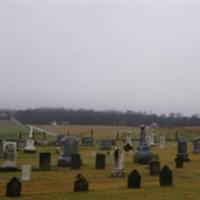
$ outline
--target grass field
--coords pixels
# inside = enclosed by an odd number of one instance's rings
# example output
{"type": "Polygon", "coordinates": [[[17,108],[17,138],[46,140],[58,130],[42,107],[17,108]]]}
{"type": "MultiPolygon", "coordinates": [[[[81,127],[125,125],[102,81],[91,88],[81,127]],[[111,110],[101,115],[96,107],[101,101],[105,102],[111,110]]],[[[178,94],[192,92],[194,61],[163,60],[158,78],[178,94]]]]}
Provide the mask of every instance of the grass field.
{"type": "MultiPolygon", "coordinates": [[[[177,149],[175,141],[171,141],[174,137],[176,129],[182,137],[185,137],[191,140],[199,135],[200,135],[200,128],[180,128],[175,129],[160,129],[150,130],[154,133],[162,133],[166,135],[168,140],[165,150],[160,150],[156,147],[151,148],[153,152],[159,155],[162,166],[167,164],[173,171],[173,187],[165,188],[161,188],[159,185],[159,177],[150,177],[149,171],[146,167],[133,163],[133,155],[129,154],[125,154],[125,170],[128,175],[133,169],[138,169],[142,176],[142,189],[127,189],[127,177],[121,178],[110,178],[111,166],[111,159],[110,155],[107,155],[106,160],[106,170],[95,170],[94,165],[95,161],[94,152],[101,152],[98,146],[89,148],[85,147],[80,147],[80,153],[83,161],[83,165],[80,170],[63,169],[59,168],[52,171],[39,172],[33,171],[31,181],[22,183],[22,197],[16,199],[33,200],[39,199],[44,200],[116,200],[131,200],[135,199],[140,200],[156,200],[160,199],[165,200],[181,199],[186,200],[198,200],[200,196],[200,155],[191,153],[192,151],[192,144],[190,141],[188,151],[191,162],[185,163],[183,169],[176,169],[174,160],[177,149]],[[90,187],[89,186],[90,191],[85,193],[73,193],[73,185],[75,178],[78,173],[81,173],[89,181],[90,187]]],[[[126,132],[130,132],[137,139],[139,135],[139,129],[130,127],[86,126],[59,126],[55,127],[49,126],[41,126],[44,128],[57,133],[67,133],[68,130],[73,135],[89,135],[90,130],[94,129],[96,139],[100,139],[105,137],[110,138],[115,138],[117,130],[121,135],[126,132]]],[[[21,153],[23,152],[18,153],[18,157],[17,162],[19,166],[22,164],[32,164],[33,168],[38,166],[39,152],[52,152],[52,165],[56,165],[57,161],[59,155],[55,152],[55,147],[38,147],[36,154],[32,155],[21,153]]],[[[5,186],[9,179],[15,176],[20,178],[20,172],[14,172],[10,173],[0,173],[0,199],[10,199],[5,197],[5,186]]],[[[0,124],[0,134],[4,133],[10,127],[2,126],[0,124]]],[[[19,131],[20,127],[13,127],[12,131],[19,131]]],[[[133,147],[137,147],[138,143],[136,140],[133,147]]]]}

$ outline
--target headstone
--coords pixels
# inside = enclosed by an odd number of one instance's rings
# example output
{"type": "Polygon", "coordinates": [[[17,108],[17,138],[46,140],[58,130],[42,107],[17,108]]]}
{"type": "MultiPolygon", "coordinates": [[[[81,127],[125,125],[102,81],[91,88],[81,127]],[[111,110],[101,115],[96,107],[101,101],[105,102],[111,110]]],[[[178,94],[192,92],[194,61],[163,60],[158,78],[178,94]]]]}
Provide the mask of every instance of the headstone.
{"type": "Polygon", "coordinates": [[[75,137],[69,136],[71,137],[65,136],[65,138],[64,136],[60,142],[61,144],[61,151],[60,156],[58,160],[58,166],[61,167],[70,167],[71,165],[71,158],[72,154],[77,154],[78,152],[79,142],[77,138],[75,137]]]}
{"type": "Polygon", "coordinates": [[[21,184],[19,180],[15,177],[13,178],[7,183],[6,192],[6,196],[9,197],[17,197],[21,195],[21,184]]]}
{"type": "Polygon", "coordinates": [[[141,176],[137,170],[134,170],[129,174],[128,179],[128,188],[141,188],[141,176]]]}
{"type": "Polygon", "coordinates": [[[31,179],[31,165],[29,164],[23,164],[21,167],[21,180],[24,181],[30,181],[31,179]]]}
{"type": "Polygon", "coordinates": [[[158,161],[154,161],[150,162],[150,175],[153,176],[159,175],[160,171],[160,162],[158,161]]]}
{"type": "Polygon", "coordinates": [[[128,134],[126,137],[124,145],[124,150],[127,152],[131,151],[133,148],[132,139],[130,135],[128,134]]]}
{"type": "Polygon", "coordinates": [[[17,150],[20,151],[24,151],[26,145],[26,141],[22,140],[19,140],[17,146],[17,150]]]}
{"type": "Polygon", "coordinates": [[[193,140],[193,153],[200,153],[200,138],[195,138],[197,139],[193,140]]]}
{"type": "Polygon", "coordinates": [[[151,160],[152,154],[150,148],[146,142],[146,135],[145,126],[141,126],[140,141],[139,147],[137,148],[137,152],[135,154],[134,158],[134,162],[141,164],[149,164],[151,160]]]}
{"type": "Polygon", "coordinates": [[[33,132],[33,128],[34,127],[30,126],[29,135],[29,137],[26,141],[26,145],[24,149],[24,152],[27,153],[35,153],[36,152],[35,143],[34,138],[33,140],[34,136],[33,132]]]}
{"type": "Polygon", "coordinates": [[[112,177],[120,177],[124,176],[124,157],[123,153],[119,148],[115,148],[114,152],[113,153],[113,164],[112,171],[111,173],[112,177]]]}
{"type": "Polygon", "coordinates": [[[172,186],[173,184],[173,178],[172,171],[167,167],[169,166],[164,166],[160,172],[159,179],[160,177],[160,186],[172,186]]]}
{"type": "Polygon", "coordinates": [[[39,162],[39,167],[42,169],[50,169],[51,167],[51,154],[49,153],[40,153],[39,162]]]}
{"type": "Polygon", "coordinates": [[[176,164],[176,168],[183,168],[184,161],[184,157],[180,155],[176,157],[175,160],[176,164]]]}
{"type": "Polygon", "coordinates": [[[179,140],[178,142],[177,149],[177,157],[182,156],[184,159],[184,161],[189,161],[190,160],[188,156],[187,149],[187,141],[183,140],[179,140]]]}
{"type": "Polygon", "coordinates": [[[81,165],[81,161],[80,154],[72,154],[71,157],[71,169],[79,169],[81,165]]]}
{"type": "Polygon", "coordinates": [[[3,158],[3,151],[4,153],[3,148],[3,140],[0,140],[0,158],[3,158]]]}
{"type": "Polygon", "coordinates": [[[165,149],[165,136],[163,135],[164,136],[160,136],[159,139],[159,149],[165,149]]]}
{"type": "Polygon", "coordinates": [[[11,168],[15,169],[16,167],[16,162],[17,150],[17,146],[16,142],[5,141],[3,144],[3,152],[4,150],[3,157],[3,162],[4,160],[2,167],[4,168],[11,169],[11,168]]]}
{"type": "Polygon", "coordinates": [[[103,154],[97,153],[96,156],[96,169],[105,169],[105,164],[106,158],[105,154],[103,154]]]}
{"type": "Polygon", "coordinates": [[[101,150],[111,150],[112,148],[112,141],[110,140],[102,140],[101,143],[101,150]]]}
{"type": "Polygon", "coordinates": [[[89,184],[87,180],[80,174],[78,174],[76,178],[76,180],[74,184],[74,192],[84,192],[88,191],[89,187],[89,184]]]}
{"type": "Polygon", "coordinates": [[[94,146],[94,142],[92,137],[83,137],[81,141],[83,147],[84,146],[94,146]]]}

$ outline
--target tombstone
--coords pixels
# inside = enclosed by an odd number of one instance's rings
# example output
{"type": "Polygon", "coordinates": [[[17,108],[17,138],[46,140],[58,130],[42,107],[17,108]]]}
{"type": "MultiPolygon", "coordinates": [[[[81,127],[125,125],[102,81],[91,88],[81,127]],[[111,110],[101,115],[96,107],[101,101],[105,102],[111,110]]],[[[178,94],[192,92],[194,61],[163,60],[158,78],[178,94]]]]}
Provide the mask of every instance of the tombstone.
{"type": "Polygon", "coordinates": [[[26,141],[23,140],[19,140],[17,144],[17,150],[20,151],[24,151],[26,145],[26,141]]]}
{"type": "Polygon", "coordinates": [[[128,188],[141,188],[141,176],[137,170],[133,170],[128,176],[128,188]]]}
{"type": "Polygon", "coordinates": [[[31,165],[29,164],[23,164],[21,167],[21,180],[24,181],[30,181],[31,179],[31,165]]]}
{"type": "Polygon", "coordinates": [[[33,140],[34,136],[33,132],[33,128],[34,127],[30,126],[29,135],[29,137],[26,141],[26,145],[24,149],[24,153],[35,153],[36,152],[35,143],[34,138],[33,140]]]}
{"type": "Polygon", "coordinates": [[[125,140],[124,147],[125,152],[128,152],[132,150],[133,149],[132,140],[130,136],[131,135],[127,135],[125,140]]]}
{"type": "Polygon", "coordinates": [[[65,138],[64,136],[60,142],[61,144],[61,150],[60,157],[58,159],[58,166],[61,167],[70,167],[71,165],[71,158],[72,154],[77,154],[78,152],[79,142],[77,138],[75,137],[69,136],[71,137],[65,136],[65,138]]]}
{"type": "Polygon", "coordinates": [[[140,141],[139,148],[138,146],[137,151],[134,156],[134,161],[135,163],[144,164],[149,164],[151,160],[152,154],[150,148],[146,142],[146,135],[145,126],[141,126],[140,141]]]}
{"type": "Polygon", "coordinates": [[[187,141],[183,140],[179,140],[177,146],[177,157],[182,156],[184,159],[184,161],[190,161],[190,160],[187,153],[187,141]]]}
{"type": "Polygon", "coordinates": [[[193,153],[200,153],[200,138],[195,138],[197,139],[193,140],[193,153]]]}
{"type": "Polygon", "coordinates": [[[79,169],[81,165],[81,161],[80,154],[72,154],[71,157],[71,169],[79,169]]]}
{"type": "Polygon", "coordinates": [[[39,167],[42,169],[50,169],[51,167],[51,154],[49,153],[40,153],[39,160],[39,167]]]}
{"type": "Polygon", "coordinates": [[[159,175],[160,171],[160,162],[158,161],[154,161],[150,162],[150,175],[153,176],[159,175]]]}
{"type": "Polygon", "coordinates": [[[2,168],[10,170],[15,169],[16,169],[16,162],[17,150],[17,146],[16,142],[5,141],[3,144],[3,162],[4,160],[2,167],[2,168]]]}
{"type": "Polygon", "coordinates": [[[88,191],[89,187],[89,184],[87,180],[80,174],[78,174],[76,178],[76,180],[74,184],[74,192],[84,192],[88,191]]]}
{"type": "Polygon", "coordinates": [[[113,164],[112,171],[111,173],[112,177],[123,177],[124,175],[124,157],[123,153],[119,148],[115,148],[114,152],[113,153],[113,164]]]}
{"type": "Polygon", "coordinates": [[[6,196],[9,197],[16,197],[21,196],[21,184],[19,180],[15,177],[13,178],[7,183],[6,190],[6,196]]]}
{"type": "Polygon", "coordinates": [[[0,158],[3,158],[3,151],[4,153],[3,148],[3,140],[0,140],[0,158]]]}
{"type": "Polygon", "coordinates": [[[160,136],[159,139],[159,149],[165,149],[165,136],[160,136]]]}
{"type": "Polygon", "coordinates": [[[81,141],[83,147],[84,146],[94,146],[94,142],[92,137],[83,137],[81,141]]]}
{"type": "Polygon", "coordinates": [[[110,140],[102,140],[101,143],[101,150],[111,150],[112,148],[112,141],[110,140]]]}
{"type": "Polygon", "coordinates": [[[105,164],[106,158],[105,154],[103,154],[97,153],[96,156],[96,169],[105,169],[105,164]]]}
{"type": "Polygon", "coordinates": [[[176,164],[176,168],[183,168],[184,161],[184,157],[180,155],[181,156],[176,157],[175,160],[176,164]]]}
{"type": "Polygon", "coordinates": [[[167,167],[169,166],[164,166],[160,172],[159,179],[160,177],[160,186],[172,186],[173,184],[173,179],[172,174],[173,176],[172,171],[167,167]]]}

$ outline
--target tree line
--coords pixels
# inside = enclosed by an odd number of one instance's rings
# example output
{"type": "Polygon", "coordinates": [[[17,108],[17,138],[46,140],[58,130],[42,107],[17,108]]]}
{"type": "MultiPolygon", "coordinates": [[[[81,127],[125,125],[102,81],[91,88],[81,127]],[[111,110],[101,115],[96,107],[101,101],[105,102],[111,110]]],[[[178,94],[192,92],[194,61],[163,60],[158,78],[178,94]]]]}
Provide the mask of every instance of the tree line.
{"type": "Polygon", "coordinates": [[[189,126],[200,126],[200,115],[185,116],[181,114],[172,113],[168,115],[163,115],[165,114],[160,115],[152,113],[141,112],[129,111],[124,112],[118,111],[97,111],[90,109],[91,110],[83,109],[78,109],[78,110],[58,108],[52,109],[48,109],[41,108],[37,109],[18,110],[13,114],[15,118],[22,123],[29,124],[29,123],[34,124],[47,124],[51,123],[55,121],[59,124],[65,123],[69,124],[90,125],[106,125],[129,126],[139,126],[142,124],[149,125],[153,124],[157,124],[161,127],[175,127],[180,126],[178,127],[189,126]]]}

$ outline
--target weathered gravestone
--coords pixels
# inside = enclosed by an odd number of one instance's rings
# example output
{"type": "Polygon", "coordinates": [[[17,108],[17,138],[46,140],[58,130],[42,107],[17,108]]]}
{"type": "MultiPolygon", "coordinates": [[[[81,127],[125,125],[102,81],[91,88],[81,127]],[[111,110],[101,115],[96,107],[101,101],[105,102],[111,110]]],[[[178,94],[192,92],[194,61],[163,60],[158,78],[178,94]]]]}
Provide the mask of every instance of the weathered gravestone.
{"type": "Polygon", "coordinates": [[[195,138],[197,139],[193,140],[193,153],[200,153],[200,138],[195,138]]]}
{"type": "Polygon", "coordinates": [[[76,180],[74,184],[74,192],[84,192],[88,191],[89,187],[89,184],[87,180],[80,174],[78,174],[76,178],[76,180]]]}
{"type": "Polygon", "coordinates": [[[64,136],[60,142],[61,144],[61,150],[60,157],[58,159],[58,166],[61,167],[70,167],[71,165],[71,160],[72,154],[77,154],[78,152],[79,142],[77,138],[76,137],[68,136],[70,137],[66,136],[65,137],[64,136]]]}
{"type": "Polygon", "coordinates": [[[83,147],[84,146],[94,146],[94,142],[92,137],[83,137],[81,141],[83,147]]]}
{"type": "Polygon", "coordinates": [[[133,170],[128,176],[128,188],[141,188],[141,176],[137,170],[133,170]]]}
{"type": "Polygon", "coordinates": [[[72,154],[71,157],[71,169],[79,169],[81,165],[82,162],[81,161],[80,154],[72,154]]]}
{"type": "Polygon", "coordinates": [[[184,157],[180,155],[176,157],[175,160],[176,164],[176,168],[183,168],[184,161],[184,157]]]}
{"type": "Polygon", "coordinates": [[[19,180],[15,177],[13,178],[7,183],[6,190],[6,196],[9,197],[17,197],[21,195],[21,184],[19,180]]]}
{"type": "Polygon", "coordinates": [[[164,166],[160,172],[159,179],[160,177],[160,186],[172,186],[173,184],[173,176],[172,171],[167,167],[169,166],[164,166]]]}
{"type": "Polygon", "coordinates": [[[177,157],[182,156],[184,159],[184,161],[190,161],[189,156],[188,158],[187,147],[187,141],[183,140],[179,140],[178,142],[177,149],[177,157]]]}
{"type": "Polygon", "coordinates": [[[132,139],[130,135],[128,134],[125,139],[124,148],[125,151],[128,152],[132,150],[133,148],[132,139]]]}
{"type": "Polygon", "coordinates": [[[16,142],[12,142],[6,141],[3,144],[3,164],[1,168],[1,170],[5,170],[6,172],[6,170],[10,171],[11,170],[15,170],[13,171],[17,170],[16,163],[17,150],[17,146],[16,142]]]}
{"type": "Polygon", "coordinates": [[[119,148],[115,148],[114,152],[113,153],[113,165],[111,175],[114,177],[121,177],[125,175],[124,172],[124,157],[123,153],[119,148]]]}
{"type": "Polygon", "coordinates": [[[50,169],[51,167],[51,154],[49,153],[40,153],[39,160],[39,167],[42,169],[50,169]]]}
{"type": "Polygon", "coordinates": [[[153,176],[159,175],[160,171],[160,162],[158,161],[154,161],[150,162],[150,175],[153,176]]]}
{"type": "Polygon", "coordinates": [[[24,149],[24,153],[35,153],[36,151],[34,138],[33,127],[30,126],[29,135],[29,137],[26,141],[26,145],[24,149]]]}
{"type": "Polygon", "coordinates": [[[150,148],[147,143],[145,137],[146,139],[146,135],[145,126],[141,126],[140,141],[139,147],[137,148],[137,152],[135,154],[134,158],[134,162],[141,164],[149,164],[151,160],[152,154],[150,148]]]}
{"type": "Polygon", "coordinates": [[[111,150],[112,148],[112,141],[110,140],[102,140],[101,143],[101,150],[111,150]]]}
{"type": "Polygon", "coordinates": [[[31,179],[31,165],[29,164],[23,164],[21,167],[21,180],[24,181],[30,181],[31,179]]]}
{"type": "Polygon", "coordinates": [[[163,135],[159,137],[159,149],[165,149],[165,136],[163,135]]]}
{"type": "Polygon", "coordinates": [[[97,153],[96,156],[96,169],[104,169],[105,167],[105,162],[106,158],[105,154],[103,154],[97,153]]]}

